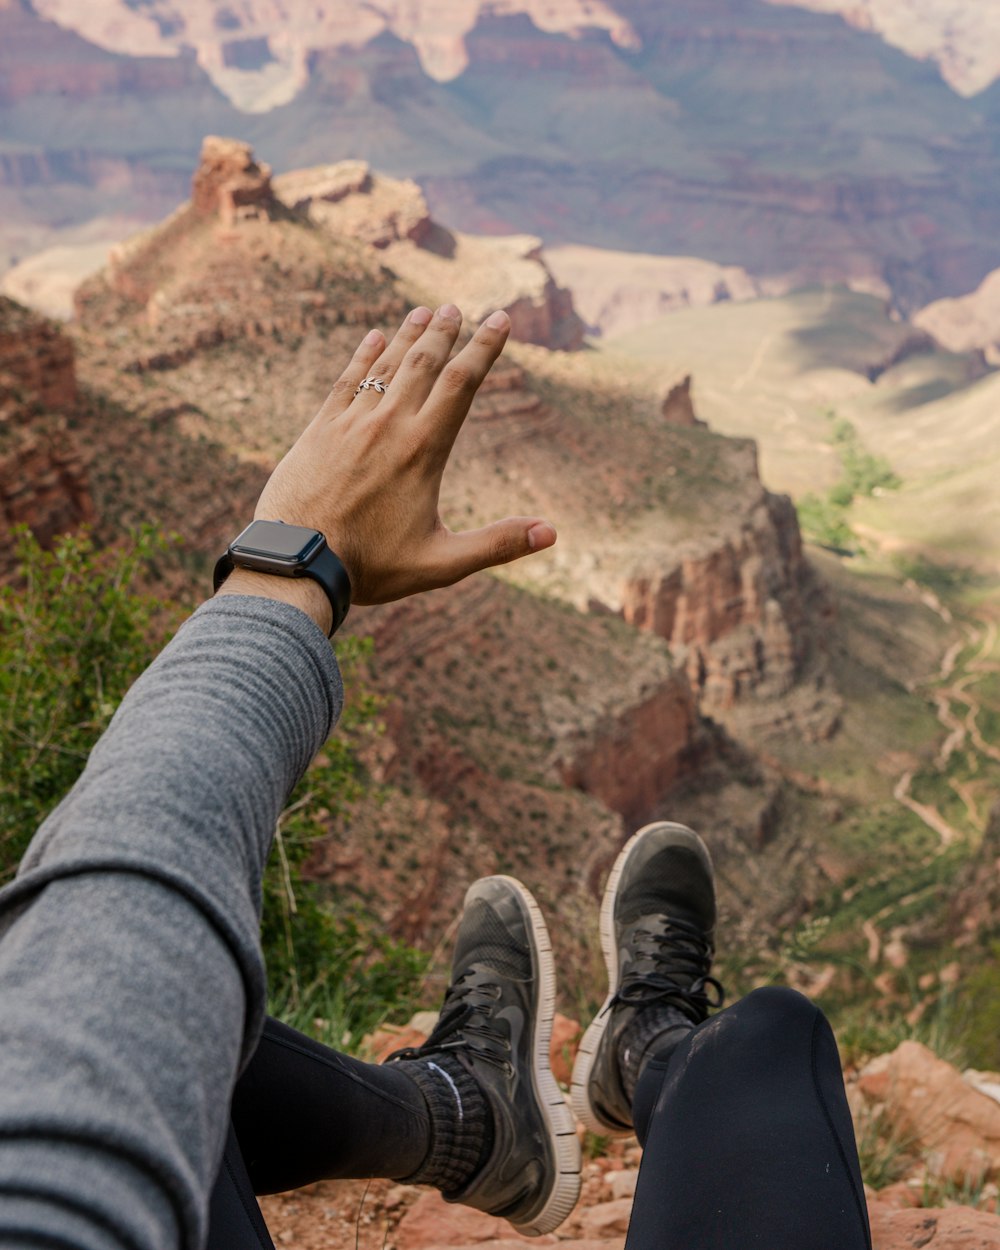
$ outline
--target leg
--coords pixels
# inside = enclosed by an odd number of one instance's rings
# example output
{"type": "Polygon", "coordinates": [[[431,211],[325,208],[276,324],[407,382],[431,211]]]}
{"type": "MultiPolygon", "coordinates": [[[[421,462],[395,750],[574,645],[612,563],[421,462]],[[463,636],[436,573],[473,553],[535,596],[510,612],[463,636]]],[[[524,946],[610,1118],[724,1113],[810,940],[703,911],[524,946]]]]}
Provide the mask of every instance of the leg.
{"type": "Polygon", "coordinates": [[[516,1229],[531,1233],[550,1232],[571,1212],[579,1191],[580,1150],[572,1120],[549,1068],[548,1053],[555,993],[550,943],[541,914],[526,888],[509,877],[491,877],[469,888],[457,937],[452,977],[437,1026],[423,1047],[398,1053],[387,1066],[366,1064],[336,1052],[270,1019],[260,1044],[233,1095],[231,1134],[212,1205],[213,1227],[208,1250],[271,1249],[252,1194],[293,1188],[319,1179],[378,1176],[437,1186],[449,1201],[461,1202],[507,1218],[516,1229]]]}
{"type": "Polygon", "coordinates": [[[581,1120],[596,1132],[622,1135],[637,1127],[645,1149],[626,1250],[870,1250],[866,1205],[836,1045],[823,1014],[798,993],[779,989],[759,990],[706,1024],[709,1007],[721,1004],[721,987],[709,974],[714,953],[715,898],[712,862],[702,840],[685,827],[661,822],[639,831],[622,850],[609,878],[601,913],[601,934],[611,988],[602,1010],[584,1035],[573,1075],[573,1102],[581,1120]]]}
{"type": "Polygon", "coordinates": [[[407,1177],[422,1165],[431,1143],[428,1106],[417,1085],[400,1070],[362,1062],[337,1052],[268,1017],[259,1045],[234,1091],[231,1124],[220,1170],[211,1197],[207,1250],[274,1250],[255,1195],[290,1190],[323,1178],[407,1177]]]}
{"type": "Polygon", "coordinates": [[[255,1055],[235,1087],[232,1108],[233,1125],[255,1194],[286,1191],[321,1179],[383,1177],[398,1180],[418,1171],[430,1146],[430,1121],[426,1101],[413,1081],[395,1067],[369,1064],[335,1051],[269,1017],[255,1055]]]}
{"type": "Polygon", "coordinates": [[[218,1176],[211,1194],[209,1209],[209,1227],[206,1250],[275,1250],[250,1182],[234,1129],[230,1125],[218,1176]]]}
{"type": "Polygon", "coordinates": [[[765,1246],[770,1250],[871,1250],[866,1207],[853,1132],[835,1040],[822,1012],[802,996],[788,989],[760,989],[689,1034],[662,1063],[654,1057],[644,1069],[635,1098],[635,1120],[645,1148],[626,1250],[740,1250],[765,1246]]]}

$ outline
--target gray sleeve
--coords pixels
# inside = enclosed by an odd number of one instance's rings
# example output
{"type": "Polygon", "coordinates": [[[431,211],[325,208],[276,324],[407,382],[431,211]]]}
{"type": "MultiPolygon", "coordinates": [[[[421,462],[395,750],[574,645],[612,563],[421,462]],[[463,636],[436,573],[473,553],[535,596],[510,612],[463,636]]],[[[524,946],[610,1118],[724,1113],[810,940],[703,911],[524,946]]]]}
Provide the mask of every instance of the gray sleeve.
{"type": "Polygon", "coordinates": [[[264,1014],[265,983],[259,940],[260,880],[281,806],[338,717],[343,693],[330,643],[306,615],[287,605],[253,597],[225,596],[202,606],[131,689],[71,792],[39,829],[13,882],[0,893],[0,1246],[34,1244],[89,1248],[200,1246],[204,1238],[207,1201],[224,1140],[228,1103],[238,1067],[254,1050],[264,1014]]]}

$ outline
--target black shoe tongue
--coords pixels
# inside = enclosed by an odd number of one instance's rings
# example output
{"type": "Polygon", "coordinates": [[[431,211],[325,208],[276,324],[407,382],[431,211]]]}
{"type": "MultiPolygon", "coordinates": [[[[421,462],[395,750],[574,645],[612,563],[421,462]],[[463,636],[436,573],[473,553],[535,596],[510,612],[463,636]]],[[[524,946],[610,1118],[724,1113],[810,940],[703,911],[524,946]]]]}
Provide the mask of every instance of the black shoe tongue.
{"type": "Polygon", "coordinates": [[[530,952],[512,938],[508,925],[498,916],[490,904],[481,899],[474,901],[464,915],[452,968],[456,977],[473,964],[484,965],[507,977],[528,980],[532,973],[530,952]]]}
{"type": "Polygon", "coordinates": [[[714,887],[701,862],[695,855],[676,847],[671,847],[650,859],[643,867],[641,879],[633,879],[619,897],[618,918],[620,923],[631,924],[641,916],[654,914],[674,916],[690,923],[709,934],[716,924],[714,887]]]}

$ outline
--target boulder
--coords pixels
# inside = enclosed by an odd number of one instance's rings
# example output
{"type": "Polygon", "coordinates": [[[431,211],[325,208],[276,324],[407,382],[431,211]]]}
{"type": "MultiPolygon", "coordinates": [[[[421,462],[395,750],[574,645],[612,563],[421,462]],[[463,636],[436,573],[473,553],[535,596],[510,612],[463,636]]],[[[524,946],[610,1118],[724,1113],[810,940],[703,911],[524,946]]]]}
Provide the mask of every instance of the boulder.
{"type": "Polygon", "coordinates": [[[424,1250],[428,1247],[465,1247],[489,1242],[494,1250],[497,1244],[552,1244],[557,1239],[552,1235],[532,1238],[520,1237],[506,1220],[460,1205],[447,1203],[437,1190],[423,1193],[401,1220],[395,1235],[396,1250],[424,1250]]]}
{"type": "Polygon", "coordinates": [[[570,1083],[573,1066],[582,1033],[581,1025],[576,1021],[557,1012],[554,1017],[550,1046],[550,1061],[554,1075],[561,1084],[566,1085],[570,1083]]]}
{"type": "Polygon", "coordinates": [[[880,1108],[901,1138],[912,1143],[912,1152],[921,1154],[930,1174],[961,1184],[978,1182],[1000,1176],[1000,1104],[967,1082],[958,1071],[920,1043],[905,1040],[893,1053],[877,1057],[858,1076],[857,1089],[870,1108],[880,1108]]]}
{"type": "Polygon", "coordinates": [[[597,1204],[579,1214],[576,1222],[584,1239],[599,1239],[604,1240],[626,1234],[628,1228],[634,1201],[630,1197],[597,1204]]]}
{"type": "Polygon", "coordinates": [[[869,1208],[872,1236],[873,1250],[916,1250],[925,1246],[930,1250],[1000,1250],[1000,1217],[965,1207],[952,1207],[945,1209],[896,1209],[875,1201],[869,1208]]]}

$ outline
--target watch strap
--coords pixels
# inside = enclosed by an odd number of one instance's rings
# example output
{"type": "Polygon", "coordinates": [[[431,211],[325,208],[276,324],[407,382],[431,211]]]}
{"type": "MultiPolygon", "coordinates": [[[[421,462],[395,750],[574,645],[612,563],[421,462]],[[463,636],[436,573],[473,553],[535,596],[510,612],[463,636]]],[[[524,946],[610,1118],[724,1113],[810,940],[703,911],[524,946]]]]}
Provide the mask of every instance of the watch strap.
{"type": "MultiPolygon", "coordinates": [[[[322,548],[306,565],[290,569],[287,576],[294,577],[308,577],[317,582],[325,591],[332,610],[332,622],[328,637],[332,637],[346,617],[350,607],[352,589],[349,575],[343,563],[324,541],[322,548]]],[[[213,587],[217,592],[237,564],[228,548],[216,562],[213,574],[213,587]]],[[[268,575],[283,575],[274,570],[267,570],[268,575]]]]}

